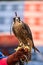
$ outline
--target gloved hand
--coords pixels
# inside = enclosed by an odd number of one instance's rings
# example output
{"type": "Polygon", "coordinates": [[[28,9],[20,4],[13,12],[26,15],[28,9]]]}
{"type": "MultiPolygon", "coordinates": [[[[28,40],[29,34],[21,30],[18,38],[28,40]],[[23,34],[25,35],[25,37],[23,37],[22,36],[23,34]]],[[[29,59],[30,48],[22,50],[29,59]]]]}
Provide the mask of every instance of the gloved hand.
{"type": "Polygon", "coordinates": [[[9,56],[8,55],[7,61],[8,65],[13,65],[17,63],[17,61],[18,63],[20,59],[21,59],[25,60],[25,56],[23,56],[28,54],[28,49],[26,49],[20,48],[19,50],[9,56]]]}

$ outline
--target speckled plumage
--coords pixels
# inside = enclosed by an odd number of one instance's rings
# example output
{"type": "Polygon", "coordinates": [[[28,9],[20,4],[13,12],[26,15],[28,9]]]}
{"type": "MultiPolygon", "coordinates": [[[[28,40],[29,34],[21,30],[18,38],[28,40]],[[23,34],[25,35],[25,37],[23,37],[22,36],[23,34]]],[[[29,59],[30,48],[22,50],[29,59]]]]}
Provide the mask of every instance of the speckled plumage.
{"type": "Polygon", "coordinates": [[[32,35],[31,31],[28,25],[23,22],[19,21],[21,22],[16,21],[16,23],[15,21],[12,28],[13,32],[18,39],[20,43],[23,42],[21,43],[27,46],[29,45],[32,46],[33,49],[38,51],[39,53],[39,51],[34,45],[32,35]]]}

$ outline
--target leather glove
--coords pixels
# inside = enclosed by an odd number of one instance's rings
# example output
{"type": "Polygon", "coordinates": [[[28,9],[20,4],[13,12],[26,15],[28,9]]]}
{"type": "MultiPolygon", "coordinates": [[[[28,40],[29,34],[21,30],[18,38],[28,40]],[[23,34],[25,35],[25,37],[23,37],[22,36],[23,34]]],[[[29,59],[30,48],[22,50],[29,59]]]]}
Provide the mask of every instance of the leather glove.
{"type": "Polygon", "coordinates": [[[20,61],[20,59],[21,59],[25,60],[25,56],[23,56],[28,54],[28,49],[26,49],[20,48],[19,50],[12,54],[8,56],[7,61],[8,65],[13,65],[20,61]]]}

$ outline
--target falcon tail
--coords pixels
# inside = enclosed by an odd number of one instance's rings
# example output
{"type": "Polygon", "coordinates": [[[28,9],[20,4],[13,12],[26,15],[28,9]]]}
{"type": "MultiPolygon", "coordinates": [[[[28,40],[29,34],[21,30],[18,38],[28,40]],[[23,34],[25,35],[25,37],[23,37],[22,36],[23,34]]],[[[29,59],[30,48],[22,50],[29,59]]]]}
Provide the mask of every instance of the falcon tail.
{"type": "Polygon", "coordinates": [[[40,53],[40,52],[34,45],[33,50],[34,48],[34,53],[36,51],[40,53]]]}

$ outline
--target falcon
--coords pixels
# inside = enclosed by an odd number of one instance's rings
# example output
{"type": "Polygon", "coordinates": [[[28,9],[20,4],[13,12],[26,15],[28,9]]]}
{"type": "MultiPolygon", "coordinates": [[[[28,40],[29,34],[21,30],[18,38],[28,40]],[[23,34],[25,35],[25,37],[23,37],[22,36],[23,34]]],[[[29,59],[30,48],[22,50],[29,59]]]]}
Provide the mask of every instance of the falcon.
{"type": "Polygon", "coordinates": [[[33,38],[32,37],[32,33],[29,26],[27,24],[20,20],[20,17],[18,17],[16,11],[15,13],[15,17],[13,19],[14,21],[12,26],[12,30],[15,35],[18,39],[21,46],[25,45],[26,46],[30,46],[28,45],[32,46],[32,47],[34,50],[35,51],[41,52],[34,46],[33,38]]]}

